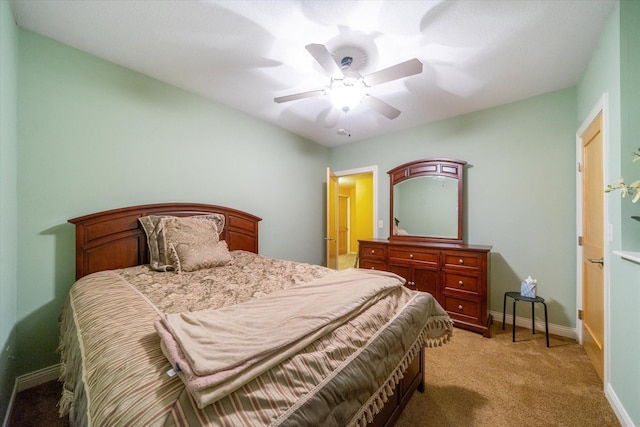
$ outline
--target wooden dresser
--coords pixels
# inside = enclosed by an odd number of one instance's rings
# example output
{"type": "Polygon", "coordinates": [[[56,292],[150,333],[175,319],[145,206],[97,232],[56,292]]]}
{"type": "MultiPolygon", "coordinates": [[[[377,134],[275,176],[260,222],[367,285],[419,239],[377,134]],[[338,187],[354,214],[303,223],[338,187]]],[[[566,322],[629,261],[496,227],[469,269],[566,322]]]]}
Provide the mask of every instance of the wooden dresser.
{"type": "Polygon", "coordinates": [[[359,240],[359,268],[384,270],[393,272],[405,278],[407,287],[416,290],[431,293],[448,313],[455,326],[481,333],[486,337],[490,337],[488,307],[488,293],[489,253],[492,246],[420,242],[399,242],[379,239],[381,240],[359,240]]]}

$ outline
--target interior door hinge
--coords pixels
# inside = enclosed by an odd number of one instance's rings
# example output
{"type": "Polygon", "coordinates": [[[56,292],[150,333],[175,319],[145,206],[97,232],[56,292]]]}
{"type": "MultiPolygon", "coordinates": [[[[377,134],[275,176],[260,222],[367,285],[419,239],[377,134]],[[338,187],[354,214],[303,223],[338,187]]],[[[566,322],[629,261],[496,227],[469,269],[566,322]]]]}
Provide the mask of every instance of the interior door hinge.
{"type": "Polygon", "coordinates": [[[581,310],[578,310],[578,318],[579,320],[583,320],[583,310],[579,309],[581,310]]]}
{"type": "Polygon", "coordinates": [[[582,166],[581,162],[578,162],[578,172],[582,172],[582,166]]]}
{"type": "Polygon", "coordinates": [[[583,240],[582,236],[578,236],[578,245],[581,246],[583,245],[583,240]]]}

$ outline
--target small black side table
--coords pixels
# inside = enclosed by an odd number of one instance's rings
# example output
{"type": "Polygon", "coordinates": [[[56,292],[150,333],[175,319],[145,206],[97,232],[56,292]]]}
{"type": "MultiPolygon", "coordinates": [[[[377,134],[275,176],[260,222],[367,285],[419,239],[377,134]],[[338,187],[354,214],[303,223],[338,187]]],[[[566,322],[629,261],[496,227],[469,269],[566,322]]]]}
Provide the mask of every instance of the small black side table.
{"type": "Polygon", "coordinates": [[[503,307],[503,315],[502,328],[504,331],[505,327],[506,303],[507,297],[513,298],[513,313],[512,336],[512,342],[515,342],[515,333],[516,311],[516,301],[522,301],[531,302],[532,312],[532,333],[535,334],[535,314],[534,309],[535,303],[542,303],[544,307],[546,340],[546,346],[549,347],[549,338],[547,314],[547,307],[544,299],[540,297],[531,298],[523,296],[518,292],[507,292],[504,294],[503,307]]]}

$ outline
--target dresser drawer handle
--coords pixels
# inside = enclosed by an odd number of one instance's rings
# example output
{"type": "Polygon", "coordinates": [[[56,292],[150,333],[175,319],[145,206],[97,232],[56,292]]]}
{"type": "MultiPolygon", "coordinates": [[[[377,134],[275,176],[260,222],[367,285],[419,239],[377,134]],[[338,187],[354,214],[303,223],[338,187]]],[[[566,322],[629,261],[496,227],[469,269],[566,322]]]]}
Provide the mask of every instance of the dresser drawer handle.
{"type": "Polygon", "coordinates": [[[370,267],[370,269],[375,270],[375,267],[371,266],[373,267],[370,267]]]}
{"type": "Polygon", "coordinates": [[[410,281],[406,284],[410,287],[415,287],[415,282],[411,281],[410,281]]]}
{"type": "Polygon", "coordinates": [[[461,310],[463,310],[463,306],[462,305],[458,305],[458,309],[461,310]]]}
{"type": "Polygon", "coordinates": [[[464,282],[461,280],[458,282],[459,286],[464,286],[464,282]]]}
{"type": "Polygon", "coordinates": [[[411,254],[410,253],[409,258],[413,259],[415,257],[413,256],[415,255],[411,254]]]}
{"type": "Polygon", "coordinates": [[[371,252],[373,254],[375,254],[375,250],[372,249],[371,252]]]}
{"type": "Polygon", "coordinates": [[[463,259],[459,259],[458,263],[459,261],[459,264],[464,264],[464,260],[463,259]]]}

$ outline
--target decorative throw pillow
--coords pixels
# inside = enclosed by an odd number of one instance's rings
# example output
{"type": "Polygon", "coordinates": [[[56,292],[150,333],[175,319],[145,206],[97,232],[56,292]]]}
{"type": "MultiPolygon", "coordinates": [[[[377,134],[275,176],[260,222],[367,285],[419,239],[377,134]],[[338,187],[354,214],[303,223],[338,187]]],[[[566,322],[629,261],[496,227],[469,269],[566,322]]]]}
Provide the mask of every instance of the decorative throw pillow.
{"type": "Polygon", "coordinates": [[[225,224],[225,218],[224,214],[208,214],[206,215],[199,215],[190,217],[190,218],[197,219],[205,220],[214,222],[216,225],[219,236],[222,232],[224,228],[225,224]]]}
{"type": "Polygon", "coordinates": [[[168,271],[174,268],[169,261],[164,240],[163,225],[160,220],[170,216],[145,216],[138,218],[146,234],[150,260],[150,265],[153,270],[158,271],[168,271]]]}
{"type": "Polygon", "coordinates": [[[196,217],[178,218],[172,217],[161,219],[165,243],[169,256],[168,260],[178,272],[195,270],[228,264],[232,259],[225,241],[220,242],[217,227],[214,221],[206,220],[201,216],[196,217]]]}

